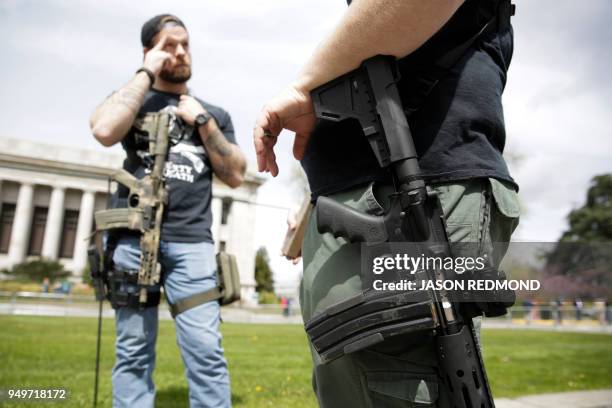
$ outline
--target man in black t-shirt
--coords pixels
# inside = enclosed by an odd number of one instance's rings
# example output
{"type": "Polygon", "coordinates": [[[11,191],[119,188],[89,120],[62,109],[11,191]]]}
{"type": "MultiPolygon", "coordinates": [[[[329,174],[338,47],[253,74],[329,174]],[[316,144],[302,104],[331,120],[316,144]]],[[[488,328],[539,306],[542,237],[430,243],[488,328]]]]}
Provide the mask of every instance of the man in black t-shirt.
{"type": "MultiPolygon", "coordinates": [[[[503,5],[508,10],[510,0],[354,0],[336,28],[321,44],[304,67],[297,80],[266,104],[256,123],[254,138],[259,170],[278,175],[274,148],[281,129],[295,131],[293,154],[301,162],[309,181],[313,202],[322,194],[365,213],[381,215],[388,204],[388,194],[393,191],[388,173],[380,168],[358,123],[349,121],[323,125],[315,121],[310,91],[356,68],[366,59],[380,54],[397,56],[402,78],[398,85],[416,147],[423,176],[440,197],[450,242],[472,242],[497,265],[506,248],[498,243],[494,252],[492,243],[507,242],[518,223],[519,211],[515,182],[510,176],[502,155],[505,142],[505,131],[501,99],[512,52],[512,32],[508,12],[504,18],[494,18],[503,5]],[[435,66],[439,58],[475,36],[453,67],[442,72],[435,66]],[[493,26],[478,35],[489,20],[493,26]]],[[[421,406],[447,408],[451,405],[438,376],[436,351],[431,332],[399,336],[325,364],[312,346],[314,389],[321,407],[408,407],[421,406]]],[[[360,246],[317,231],[314,210],[306,230],[302,251],[304,267],[300,296],[304,321],[309,321],[334,305],[362,293],[360,246]]]]}
{"type": "MultiPolygon", "coordinates": [[[[136,118],[150,112],[173,112],[177,119],[164,170],[168,198],[162,222],[159,261],[162,267],[162,282],[167,300],[171,303],[208,291],[216,286],[216,265],[211,227],[212,221],[211,206],[213,173],[231,188],[242,184],[245,171],[245,158],[236,143],[231,119],[226,111],[192,96],[187,87],[191,74],[191,56],[189,50],[189,37],[183,22],[174,15],[164,14],[152,18],[143,25],[141,36],[144,53],[143,66],[127,84],[107,98],[95,111],[91,119],[91,128],[96,139],[106,147],[121,142],[127,156],[123,168],[140,179],[152,170],[147,141],[131,130],[136,118]]],[[[200,304],[175,316],[177,340],[185,366],[191,406],[231,407],[229,376],[221,345],[219,303],[214,300],[200,304]]],[[[157,304],[142,308],[116,307],[116,361],[113,371],[113,407],[154,407],[155,391],[152,375],[155,364],[155,347],[157,332],[157,304]]],[[[140,264],[140,238],[127,230],[114,236],[113,270],[128,274],[137,274],[140,264]]],[[[118,289],[124,296],[134,296],[141,289],[129,278],[118,289]]],[[[128,191],[121,185],[114,198],[114,207],[125,207],[128,191]]],[[[160,286],[149,288],[150,293],[159,292],[160,286]]]]}

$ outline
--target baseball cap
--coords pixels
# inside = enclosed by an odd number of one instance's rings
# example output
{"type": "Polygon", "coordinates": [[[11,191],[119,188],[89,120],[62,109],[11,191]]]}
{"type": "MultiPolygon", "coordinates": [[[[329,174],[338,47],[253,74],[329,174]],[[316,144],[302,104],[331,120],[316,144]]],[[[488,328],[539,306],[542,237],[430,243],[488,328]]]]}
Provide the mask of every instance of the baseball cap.
{"type": "Polygon", "coordinates": [[[177,17],[171,14],[161,14],[156,16],[155,16],[143,24],[141,31],[141,42],[144,47],[151,47],[151,43],[153,39],[164,27],[169,26],[178,26],[182,27],[186,29],[184,23],[177,17]]]}

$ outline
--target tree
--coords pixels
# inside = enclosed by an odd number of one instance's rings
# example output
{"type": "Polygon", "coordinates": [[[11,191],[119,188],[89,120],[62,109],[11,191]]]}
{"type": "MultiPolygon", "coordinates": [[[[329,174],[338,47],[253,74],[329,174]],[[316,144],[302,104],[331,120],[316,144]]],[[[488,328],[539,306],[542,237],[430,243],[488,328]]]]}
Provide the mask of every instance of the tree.
{"type": "Polygon", "coordinates": [[[578,209],[571,211],[568,218],[570,228],[562,236],[560,242],[601,242],[612,241],[612,174],[594,176],[591,182],[591,185],[587,193],[587,199],[585,205],[578,209]]]}
{"type": "Polygon", "coordinates": [[[545,290],[557,296],[578,296],[586,298],[593,298],[610,296],[612,289],[610,278],[612,271],[612,252],[610,243],[612,242],[612,174],[598,175],[593,178],[587,193],[586,203],[581,207],[570,212],[568,216],[569,229],[563,233],[555,247],[547,256],[546,275],[543,284],[545,290]]]}
{"type": "Polygon", "coordinates": [[[269,257],[267,251],[265,247],[260,247],[257,251],[256,255],[255,264],[255,271],[256,291],[261,294],[263,292],[274,293],[274,288],[273,274],[269,264],[269,257]]]}

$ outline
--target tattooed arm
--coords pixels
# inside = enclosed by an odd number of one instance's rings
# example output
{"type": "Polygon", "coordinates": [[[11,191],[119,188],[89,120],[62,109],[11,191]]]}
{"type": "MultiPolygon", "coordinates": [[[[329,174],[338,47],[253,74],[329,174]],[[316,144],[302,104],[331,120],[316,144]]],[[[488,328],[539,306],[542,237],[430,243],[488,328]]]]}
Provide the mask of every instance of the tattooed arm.
{"type": "Polygon", "coordinates": [[[239,147],[227,140],[219,128],[214,118],[211,118],[207,124],[200,127],[199,132],[211,162],[214,171],[217,176],[230,187],[235,188],[241,185],[244,179],[244,175],[246,170],[246,162],[243,154],[239,147]]]}
{"type": "Polygon", "coordinates": [[[143,102],[145,94],[149,88],[150,81],[146,74],[142,72],[137,75],[123,87],[117,91],[113,92],[102,104],[97,107],[90,120],[90,126],[94,136],[103,146],[111,146],[122,140],[129,130],[143,102]]]}
{"type": "MultiPolygon", "coordinates": [[[[104,146],[111,146],[122,140],[131,127],[149,88],[152,84],[147,74],[143,72],[139,72],[122,88],[112,94],[97,107],[90,119],[90,127],[95,138],[104,146]]],[[[155,46],[146,52],[143,67],[148,69],[157,76],[164,64],[172,56],[167,52],[163,51],[167,37],[163,36],[155,46]]]]}
{"type": "MultiPolygon", "coordinates": [[[[238,146],[228,141],[219,127],[215,119],[211,118],[207,123],[198,129],[200,136],[210,160],[213,170],[217,177],[229,186],[235,188],[242,184],[246,168],[246,161],[242,152],[238,146]]],[[[206,112],[201,105],[195,98],[186,95],[182,95],[176,112],[188,125],[193,125],[197,115],[206,112]]]]}

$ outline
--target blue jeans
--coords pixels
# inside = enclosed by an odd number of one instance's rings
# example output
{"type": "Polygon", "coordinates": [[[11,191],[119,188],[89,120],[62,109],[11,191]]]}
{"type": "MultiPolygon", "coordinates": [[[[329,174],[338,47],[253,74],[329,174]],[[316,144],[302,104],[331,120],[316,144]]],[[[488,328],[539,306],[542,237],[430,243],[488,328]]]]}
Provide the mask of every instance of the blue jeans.
{"type": "MultiPolygon", "coordinates": [[[[212,301],[180,313],[175,320],[177,341],[185,367],[189,390],[190,407],[231,407],[228,369],[221,344],[220,323],[220,307],[218,301],[212,301]]],[[[112,373],[113,407],[154,407],[155,387],[152,380],[152,375],[155,365],[155,348],[158,326],[158,307],[142,309],[120,308],[116,310],[116,362],[112,373]]],[[[206,291],[216,284],[216,263],[213,243],[175,243],[162,241],[160,245],[160,260],[163,271],[163,284],[166,298],[172,303],[197,293],[206,291]]],[[[140,261],[140,247],[138,238],[120,238],[114,253],[113,260],[116,266],[125,269],[138,270],[140,261]]],[[[124,287],[129,291],[138,291],[134,284],[124,287]]],[[[150,291],[160,291],[158,285],[150,291]]]]}

